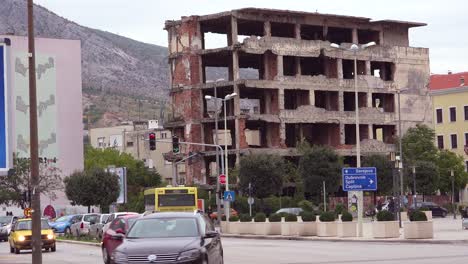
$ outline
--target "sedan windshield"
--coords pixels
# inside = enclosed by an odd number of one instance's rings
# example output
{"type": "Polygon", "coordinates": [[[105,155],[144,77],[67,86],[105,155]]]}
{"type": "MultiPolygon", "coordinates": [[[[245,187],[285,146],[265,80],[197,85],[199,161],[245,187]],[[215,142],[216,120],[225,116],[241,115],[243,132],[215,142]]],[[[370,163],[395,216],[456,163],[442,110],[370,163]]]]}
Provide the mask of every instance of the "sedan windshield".
{"type": "MultiPolygon", "coordinates": [[[[15,230],[31,230],[32,228],[32,221],[30,220],[26,220],[28,221],[21,221],[17,222],[17,224],[15,230]]],[[[41,220],[41,229],[50,229],[50,228],[48,224],[47,220],[41,220]]]]}
{"type": "Polygon", "coordinates": [[[141,219],[135,222],[129,232],[126,238],[154,238],[177,237],[193,237],[198,236],[199,232],[198,231],[197,223],[195,218],[153,218],[151,219],[141,219]]]}
{"type": "Polygon", "coordinates": [[[12,216],[1,216],[0,219],[0,224],[5,224],[10,223],[12,216]]]}
{"type": "Polygon", "coordinates": [[[57,222],[65,222],[69,220],[72,216],[63,216],[61,217],[54,221],[57,222]]]}

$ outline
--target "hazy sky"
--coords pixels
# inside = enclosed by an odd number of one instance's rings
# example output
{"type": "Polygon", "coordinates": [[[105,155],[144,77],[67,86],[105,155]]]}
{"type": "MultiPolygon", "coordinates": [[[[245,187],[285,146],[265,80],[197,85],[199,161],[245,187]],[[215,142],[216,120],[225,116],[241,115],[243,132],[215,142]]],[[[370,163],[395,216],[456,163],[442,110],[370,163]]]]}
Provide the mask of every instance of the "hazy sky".
{"type": "Polygon", "coordinates": [[[163,29],[165,20],[177,20],[182,16],[207,14],[246,7],[257,7],[296,10],[303,11],[368,17],[374,20],[387,19],[412,21],[428,23],[426,27],[415,28],[410,30],[410,46],[430,48],[431,73],[446,73],[448,69],[455,72],[468,71],[468,2],[461,0],[387,0],[383,1],[357,0],[304,0],[300,1],[288,0],[183,0],[174,1],[150,0],[34,0],[34,2],[43,6],[59,15],[82,25],[107,31],[142,41],[167,47],[167,33],[163,29]]]}

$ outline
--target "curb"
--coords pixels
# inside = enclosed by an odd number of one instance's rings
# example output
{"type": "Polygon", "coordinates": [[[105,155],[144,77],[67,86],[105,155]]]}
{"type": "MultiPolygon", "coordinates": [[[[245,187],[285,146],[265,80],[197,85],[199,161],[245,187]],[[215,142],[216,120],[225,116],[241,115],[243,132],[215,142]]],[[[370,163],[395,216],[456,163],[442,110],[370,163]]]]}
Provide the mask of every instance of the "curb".
{"type": "Polygon", "coordinates": [[[101,245],[100,243],[90,242],[77,241],[69,240],[56,240],[56,242],[58,242],[68,244],[84,245],[91,246],[100,247],[101,245]]]}
{"type": "Polygon", "coordinates": [[[352,242],[377,243],[381,243],[396,244],[394,243],[403,244],[403,243],[410,244],[449,244],[454,245],[458,244],[460,245],[464,245],[468,244],[468,240],[439,240],[417,239],[365,239],[327,238],[310,237],[288,236],[274,236],[252,235],[244,235],[226,234],[222,234],[222,237],[229,238],[251,239],[270,240],[293,240],[297,241],[332,242],[352,242]]]}

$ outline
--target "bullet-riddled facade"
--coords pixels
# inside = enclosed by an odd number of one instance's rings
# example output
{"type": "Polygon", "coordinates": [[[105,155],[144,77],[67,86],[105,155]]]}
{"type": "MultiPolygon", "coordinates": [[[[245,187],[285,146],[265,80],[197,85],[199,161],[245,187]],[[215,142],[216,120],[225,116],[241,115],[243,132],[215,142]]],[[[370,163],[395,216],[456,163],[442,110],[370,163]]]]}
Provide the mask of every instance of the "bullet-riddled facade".
{"type": "MultiPolygon", "coordinates": [[[[409,28],[426,25],[421,23],[388,20],[372,21],[368,18],[253,8],[247,8],[209,15],[183,17],[177,21],[166,21],[165,28],[168,32],[171,91],[174,118],[168,126],[185,141],[213,144],[215,131],[213,100],[206,100],[205,95],[214,96],[215,88],[219,99],[233,92],[238,95],[226,102],[228,135],[229,167],[234,167],[242,155],[254,153],[273,153],[293,158],[298,155],[296,148],[298,141],[305,140],[312,144],[332,146],[350,164],[354,164],[356,152],[354,80],[354,53],[333,48],[329,44],[336,43],[348,48],[353,44],[365,44],[373,41],[378,44],[357,53],[357,69],[358,105],[360,116],[360,134],[362,154],[394,152],[394,143],[398,133],[398,112],[397,89],[401,89],[401,116],[403,132],[418,123],[432,123],[431,101],[428,95],[429,69],[429,49],[409,47],[409,28]]],[[[215,148],[192,146],[183,151],[198,151],[204,157],[197,162],[186,163],[187,182],[210,183],[210,176],[214,176],[215,148]]],[[[224,112],[220,102],[219,129],[224,129],[224,112]]],[[[224,145],[224,136],[219,136],[219,143],[224,145]]]]}

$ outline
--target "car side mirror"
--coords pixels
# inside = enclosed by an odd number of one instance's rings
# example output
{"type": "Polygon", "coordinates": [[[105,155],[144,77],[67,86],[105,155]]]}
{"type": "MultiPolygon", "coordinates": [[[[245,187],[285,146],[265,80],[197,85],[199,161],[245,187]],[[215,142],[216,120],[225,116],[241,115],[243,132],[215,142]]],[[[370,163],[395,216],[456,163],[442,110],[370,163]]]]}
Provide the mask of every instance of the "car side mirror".
{"type": "Polygon", "coordinates": [[[219,236],[219,233],[215,231],[206,231],[204,238],[214,238],[219,236]]]}
{"type": "Polygon", "coordinates": [[[118,235],[119,234],[125,235],[125,231],[123,229],[119,228],[115,231],[118,235]]]}

